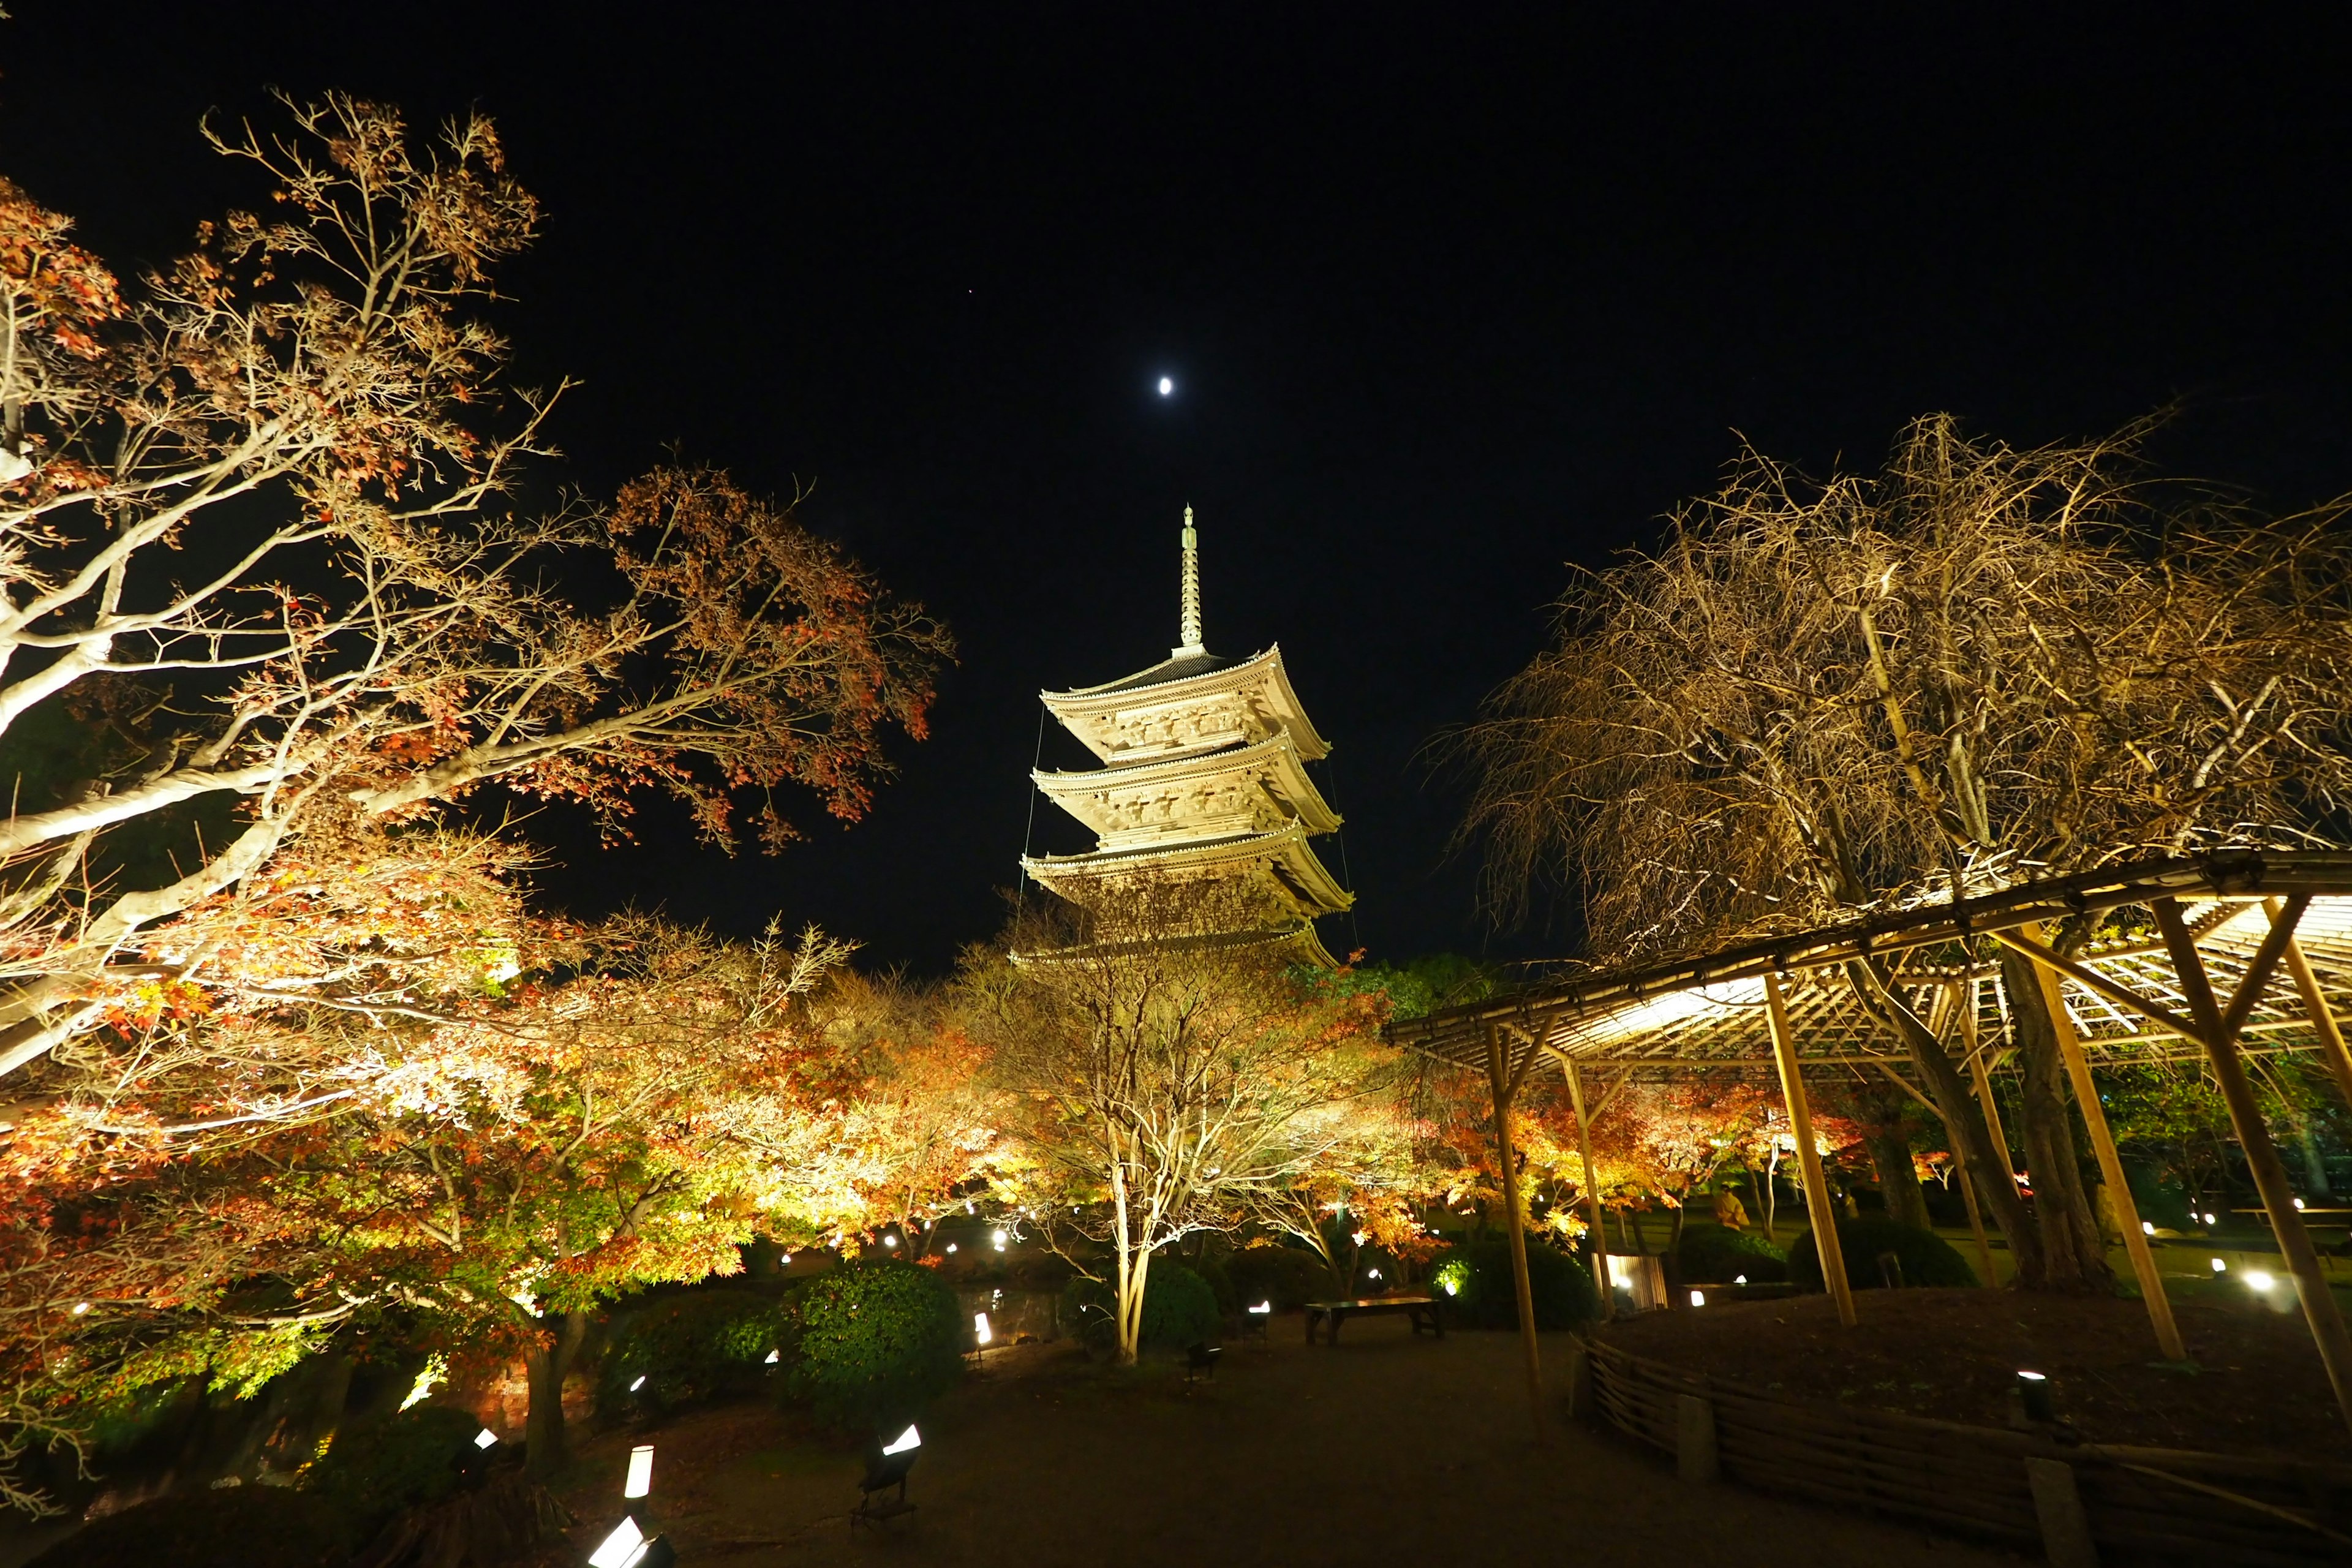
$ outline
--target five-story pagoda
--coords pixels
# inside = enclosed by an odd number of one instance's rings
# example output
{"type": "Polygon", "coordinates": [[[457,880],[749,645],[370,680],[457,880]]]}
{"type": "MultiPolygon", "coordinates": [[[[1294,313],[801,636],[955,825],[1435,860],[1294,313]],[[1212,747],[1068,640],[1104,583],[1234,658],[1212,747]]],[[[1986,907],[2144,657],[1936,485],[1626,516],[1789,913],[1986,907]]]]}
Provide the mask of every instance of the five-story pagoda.
{"type": "Polygon", "coordinates": [[[1340,823],[1307,776],[1304,764],[1328,754],[1288,682],[1278,644],[1241,661],[1213,657],[1202,642],[1196,531],[1188,506],[1181,535],[1181,643],[1162,663],[1105,685],[1040,695],[1049,711],[1105,764],[1084,772],[1033,772],[1034,783],[1054,803],[1097,832],[1098,845],[1088,854],[1024,857],[1025,874],[1053,893],[1089,910],[1143,879],[1216,885],[1219,938],[1294,943],[1301,956],[1328,966],[1333,962],[1315,934],[1314,919],[1348,909],[1353,898],[1333,879],[1307,842],[1340,823]]]}

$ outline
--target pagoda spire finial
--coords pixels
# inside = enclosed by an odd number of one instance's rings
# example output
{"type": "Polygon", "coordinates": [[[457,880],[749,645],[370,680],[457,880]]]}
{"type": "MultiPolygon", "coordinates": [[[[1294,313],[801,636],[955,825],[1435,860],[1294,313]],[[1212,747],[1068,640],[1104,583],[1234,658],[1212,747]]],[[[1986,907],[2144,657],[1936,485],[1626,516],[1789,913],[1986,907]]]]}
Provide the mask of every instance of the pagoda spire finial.
{"type": "Polygon", "coordinates": [[[1197,655],[1205,651],[1202,641],[1197,541],[1192,508],[1185,507],[1181,542],[1182,555],[1181,594],[1180,647],[1171,651],[1174,656],[1197,655]]]}

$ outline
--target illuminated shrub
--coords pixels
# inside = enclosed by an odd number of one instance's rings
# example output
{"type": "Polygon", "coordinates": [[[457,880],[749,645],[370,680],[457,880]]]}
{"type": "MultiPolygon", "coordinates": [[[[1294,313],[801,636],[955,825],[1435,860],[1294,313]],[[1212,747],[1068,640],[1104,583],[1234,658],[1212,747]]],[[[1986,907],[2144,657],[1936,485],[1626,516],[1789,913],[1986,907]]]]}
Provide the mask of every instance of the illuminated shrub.
{"type": "MultiPolygon", "coordinates": [[[[1858,1289],[1884,1288],[1885,1281],[1877,1259],[1882,1253],[1892,1253],[1900,1260],[1903,1284],[1909,1287],[1975,1287],[1980,1282],[1963,1257],[1934,1232],[1882,1216],[1838,1219],[1835,1228],[1851,1287],[1858,1289]]],[[[1814,1240],[1810,1228],[1788,1249],[1788,1278],[1808,1289],[1826,1289],[1814,1240]]]]}
{"type": "Polygon", "coordinates": [[[627,1316],[603,1356],[598,1377],[598,1408],[608,1411],[645,1405],[656,1409],[756,1387],[766,1371],[769,1353],[781,1351],[782,1361],[793,1360],[797,1329],[790,1303],[750,1289],[699,1289],[656,1300],[627,1316]]]}
{"type": "Polygon", "coordinates": [[[1303,1247],[1279,1245],[1238,1249],[1224,1261],[1224,1268],[1239,1307],[1244,1308],[1265,1301],[1277,1310],[1296,1310],[1308,1300],[1330,1299],[1337,1292],[1336,1283],[1320,1258],[1303,1247]]]}
{"type": "Polygon", "coordinates": [[[793,1393],[810,1401],[821,1418],[846,1429],[862,1430],[912,1417],[923,1405],[956,1382],[970,1326],[953,1289],[935,1269],[889,1260],[845,1264],[814,1280],[802,1295],[799,1314],[799,1354],[790,1377],[793,1393]]]}
{"type": "MultiPolygon", "coordinates": [[[[1454,1321],[1471,1327],[1507,1329],[1517,1327],[1517,1295],[1507,1237],[1495,1235],[1478,1237],[1448,1249],[1433,1263],[1431,1291],[1450,1308],[1454,1321]]],[[[1551,1330],[1571,1327],[1591,1317],[1594,1302],[1590,1273],[1580,1263],[1532,1237],[1526,1248],[1538,1329],[1551,1330]]]]}
{"type": "MultiPolygon", "coordinates": [[[[1154,1258],[1147,1277],[1140,1343],[1144,1349],[1181,1349],[1194,1343],[1214,1342],[1222,1336],[1222,1319],[1212,1286],[1196,1272],[1172,1258],[1154,1258]]],[[[1073,1279],[1064,1291],[1062,1321],[1089,1349],[1103,1349],[1116,1343],[1115,1295],[1108,1283],[1082,1278],[1073,1279]]]]}

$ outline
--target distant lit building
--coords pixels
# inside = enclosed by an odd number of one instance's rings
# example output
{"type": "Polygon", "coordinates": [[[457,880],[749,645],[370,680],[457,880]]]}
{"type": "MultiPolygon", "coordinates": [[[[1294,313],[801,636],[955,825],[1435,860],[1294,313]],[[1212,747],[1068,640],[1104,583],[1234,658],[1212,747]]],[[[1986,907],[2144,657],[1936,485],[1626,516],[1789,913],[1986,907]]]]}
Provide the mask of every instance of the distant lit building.
{"type": "Polygon", "coordinates": [[[1331,749],[1311,725],[1286,676],[1278,644],[1241,661],[1212,656],[1202,642],[1197,538],[1189,507],[1181,536],[1181,642],[1164,662],[1105,685],[1040,695],[1054,717],[1104,763],[1100,769],[1032,773],[1045,795],[1098,835],[1093,852],[1023,858],[1028,878],[1080,908],[1097,908],[1110,889],[1145,877],[1212,880],[1235,895],[1218,903],[1229,914],[1225,937],[1295,943],[1303,958],[1328,966],[1333,961],[1314,932],[1317,917],[1346,910],[1353,900],[1324,867],[1308,842],[1341,823],[1310,780],[1305,767],[1331,749]]]}

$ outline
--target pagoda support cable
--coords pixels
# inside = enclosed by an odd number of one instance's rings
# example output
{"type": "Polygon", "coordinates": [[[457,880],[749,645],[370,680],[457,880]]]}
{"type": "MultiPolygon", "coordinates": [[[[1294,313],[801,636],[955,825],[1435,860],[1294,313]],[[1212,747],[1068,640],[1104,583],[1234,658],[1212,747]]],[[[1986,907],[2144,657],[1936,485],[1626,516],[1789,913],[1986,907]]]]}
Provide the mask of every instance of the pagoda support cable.
{"type": "Polygon", "coordinates": [[[1810,1221],[1825,1284],[1833,1300],[1841,1325],[1852,1329],[1857,1322],[1851,1285],[1847,1277],[1826,1181],[1816,1143],[1797,1049],[1779,977],[1769,973],[1764,977],[1768,1018],[1807,1200],[1810,1221]]]}
{"type": "Polygon", "coordinates": [[[1544,1411],[1539,1358],[1512,1121],[1512,1103],[1538,1052],[1530,1042],[1524,1060],[1514,1070],[1509,1065],[1500,1026],[1490,1022],[1486,1028],[1488,1073],[1493,1100],[1496,1144],[1507,1219],[1507,1230],[1531,1414],[1538,1443],[1546,1442],[1549,1434],[1544,1411]]]}
{"type": "Polygon", "coordinates": [[[1578,1066],[1573,1058],[1563,1054],[1559,1059],[1569,1090],[1576,1125],[1588,1226],[1591,1240],[1591,1254],[1592,1261],[1599,1321],[1606,1321],[1612,1314],[1612,1299],[1609,1278],[1606,1237],[1602,1225],[1590,1130],[1578,1066]]]}
{"type": "MultiPolygon", "coordinates": [[[[2033,966],[2082,1117],[2123,1234],[2123,1238],[2160,1352],[2168,1362],[2182,1363],[2189,1359],[2137,1208],[2102,1102],[2072,1016],[2065,1005],[2058,972],[2038,962],[2033,966]]],[[[2028,926],[2024,933],[2037,941],[2042,935],[2038,926],[2028,926]]]]}
{"type": "Polygon", "coordinates": [[[2219,1006],[2201,959],[2176,900],[2166,897],[2153,901],[2157,921],[2173,961],[2177,978],[2200,1026],[2210,1064],[2282,1252],[2294,1279],[2300,1301],[2344,1417],[2352,1426],[2352,1341],[2299,1211],[2281,1157],[2268,1132],[2255,1094],[2236,1049],[2236,1031],[2281,956],[2311,898],[2297,894],[2272,917],[2272,930],[2250,964],[2226,1013],[2219,1006]]]}
{"type": "MultiPolygon", "coordinates": [[[[2346,1105],[2352,1108],[2352,1054],[2348,1054],[2345,1037],[2317,978],[2298,941],[2290,935],[2284,950],[2284,961],[2300,994],[2318,1043],[2346,1105]]],[[[2266,909],[2273,922],[2279,919],[2282,907],[2280,900],[2266,900],[2266,909]]]]}
{"type": "MultiPolygon", "coordinates": [[[[1027,861],[1034,852],[1034,835],[1036,802],[1039,792],[1034,784],[1029,792],[1027,821],[1024,832],[1022,871],[1016,889],[1016,920],[1025,905],[1025,888],[1028,880],[1027,861]]],[[[1042,765],[1042,751],[1048,710],[1041,703],[1039,712],[1038,728],[1033,757],[1032,778],[1042,765]]]]}

